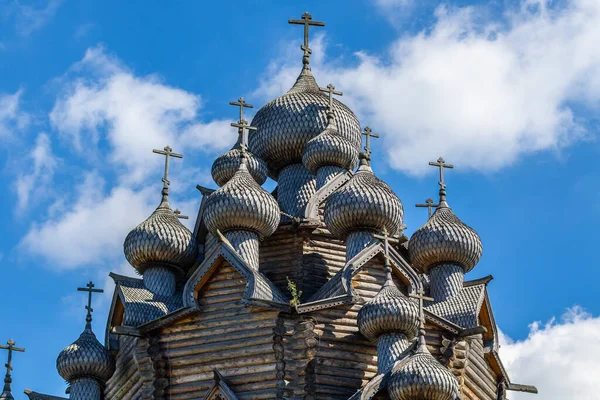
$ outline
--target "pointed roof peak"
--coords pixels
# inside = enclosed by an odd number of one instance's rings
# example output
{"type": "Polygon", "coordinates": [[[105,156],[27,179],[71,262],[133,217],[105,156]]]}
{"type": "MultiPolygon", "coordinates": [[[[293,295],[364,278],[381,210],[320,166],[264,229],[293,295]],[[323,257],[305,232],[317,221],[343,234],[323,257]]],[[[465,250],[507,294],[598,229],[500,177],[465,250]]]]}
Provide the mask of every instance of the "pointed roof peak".
{"type": "Polygon", "coordinates": [[[305,64],[302,69],[299,75],[291,89],[287,92],[288,94],[302,92],[312,92],[321,93],[321,92],[315,78],[307,64],[305,64]]]}

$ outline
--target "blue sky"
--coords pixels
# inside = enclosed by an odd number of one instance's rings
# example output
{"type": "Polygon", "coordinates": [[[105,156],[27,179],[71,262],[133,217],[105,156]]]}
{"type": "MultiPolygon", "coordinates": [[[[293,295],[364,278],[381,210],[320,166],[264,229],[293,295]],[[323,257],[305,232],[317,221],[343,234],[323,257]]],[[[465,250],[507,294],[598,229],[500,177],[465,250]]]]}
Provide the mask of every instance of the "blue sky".
{"type": "MultiPolygon", "coordinates": [[[[375,172],[392,186],[404,203],[409,235],[426,220],[426,211],[412,206],[436,195],[436,171],[426,163],[442,155],[457,167],[447,174],[449,202],[459,217],[478,231],[484,243],[484,257],[468,278],[495,275],[489,291],[498,325],[505,334],[504,356],[515,381],[538,384],[544,399],[568,399],[567,391],[578,385],[579,399],[593,398],[589,375],[599,367],[581,361],[582,355],[600,354],[598,346],[584,350],[581,344],[600,335],[599,276],[595,252],[600,220],[598,109],[600,98],[600,4],[599,0],[475,2],[414,2],[410,0],[346,1],[146,2],[44,0],[35,2],[0,0],[0,137],[5,144],[0,151],[0,178],[4,188],[0,251],[2,307],[1,341],[14,338],[28,353],[15,355],[14,391],[20,399],[23,387],[58,395],[66,388],[53,365],[60,350],[77,338],[84,325],[84,296],[74,290],[92,279],[107,292],[96,302],[95,331],[101,339],[113,286],[107,272],[133,273],[123,257],[121,244],[129,230],[148,216],[160,199],[162,161],[150,151],[168,144],[185,157],[173,163],[173,204],[193,217],[200,201],[195,184],[214,186],[209,173],[212,160],[233,143],[236,134],[227,126],[237,113],[227,103],[242,96],[258,107],[288,89],[300,70],[302,28],[286,24],[307,10],[328,25],[311,38],[313,72],[322,87],[330,82],[345,93],[342,100],[383,137],[374,144],[375,172]],[[571,372],[556,367],[558,355],[580,367],[571,372]]],[[[529,398],[514,393],[513,399],[529,398]]]]}

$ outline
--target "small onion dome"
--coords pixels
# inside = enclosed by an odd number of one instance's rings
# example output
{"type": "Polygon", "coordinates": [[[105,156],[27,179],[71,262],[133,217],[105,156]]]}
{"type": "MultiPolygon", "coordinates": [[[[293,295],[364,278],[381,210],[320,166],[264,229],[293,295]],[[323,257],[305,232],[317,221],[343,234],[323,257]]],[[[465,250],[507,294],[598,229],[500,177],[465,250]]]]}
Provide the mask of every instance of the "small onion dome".
{"type": "MultiPolygon", "coordinates": [[[[267,163],[271,177],[277,179],[279,172],[283,167],[296,163],[301,163],[303,149],[307,142],[324,131],[328,123],[327,119],[328,97],[321,92],[310,70],[306,66],[302,71],[293,87],[285,94],[264,105],[256,114],[253,119],[251,125],[256,127],[257,131],[249,137],[249,149],[267,163]]],[[[333,98],[333,110],[339,134],[358,150],[361,144],[361,131],[358,119],[349,108],[337,100],[333,98]]]]}
{"type": "Polygon", "coordinates": [[[422,343],[414,354],[410,356],[406,363],[400,370],[393,372],[388,385],[388,390],[391,400],[456,400],[459,387],[458,382],[454,376],[447,368],[442,365],[430,354],[421,338],[422,343]]]}
{"type": "Polygon", "coordinates": [[[316,174],[319,168],[325,166],[335,166],[354,170],[358,160],[358,151],[357,147],[352,145],[348,140],[339,134],[337,127],[334,123],[330,123],[322,133],[309,141],[304,148],[302,157],[302,161],[305,168],[313,174],[316,174]]]}
{"type": "Polygon", "coordinates": [[[127,236],[124,243],[124,252],[129,263],[141,273],[148,267],[154,265],[171,266],[183,271],[187,271],[197,258],[197,246],[192,234],[179,220],[171,208],[168,202],[165,189],[163,189],[163,200],[153,214],[130,232],[127,236]]]}
{"type": "MultiPolygon", "coordinates": [[[[241,153],[240,149],[241,137],[240,137],[232,149],[216,158],[212,166],[211,175],[218,186],[222,186],[234,176],[240,165],[241,153]]],[[[268,174],[267,167],[263,160],[250,152],[246,152],[248,170],[253,178],[254,178],[260,186],[265,182],[268,174]]]]}
{"type": "Polygon", "coordinates": [[[91,325],[88,324],[83,332],[76,341],[62,350],[57,359],[56,363],[58,372],[62,378],[69,382],[74,379],[86,377],[95,379],[101,382],[106,382],[113,374],[115,370],[115,362],[109,351],[97,340],[95,335],[91,329],[91,325]]]}
{"type": "Polygon", "coordinates": [[[473,269],[482,256],[482,243],[478,234],[471,228],[462,222],[453,212],[443,200],[436,211],[424,225],[414,232],[408,244],[409,254],[413,266],[424,272],[428,272],[430,268],[440,263],[450,262],[460,264],[466,273],[473,269]]]}
{"type": "Polygon", "coordinates": [[[350,231],[363,230],[397,232],[403,220],[403,207],[399,198],[386,183],[376,177],[362,154],[361,165],[356,173],[348,182],[329,197],[325,205],[324,216],[325,223],[331,233],[341,238],[345,237],[350,231]]]}
{"type": "Polygon", "coordinates": [[[214,234],[217,230],[224,232],[237,229],[254,231],[261,236],[270,236],[276,229],[280,220],[280,210],[277,202],[274,197],[261,187],[252,177],[247,168],[246,161],[243,161],[234,176],[224,185],[207,198],[204,210],[204,220],[209,230],[214,234]]]}
{"type": "Polygon", "coordinates": [[[383,333],[396,332],[404,333],[410,341],[416,335],[419,328],[419,310],[417,304],[402,294],[395,285],[391,281],[387,281],[386,283],[375,297],[364,305],[359,312],[357,324],[360,331],[367,339],[374,340],[383,333]]]}

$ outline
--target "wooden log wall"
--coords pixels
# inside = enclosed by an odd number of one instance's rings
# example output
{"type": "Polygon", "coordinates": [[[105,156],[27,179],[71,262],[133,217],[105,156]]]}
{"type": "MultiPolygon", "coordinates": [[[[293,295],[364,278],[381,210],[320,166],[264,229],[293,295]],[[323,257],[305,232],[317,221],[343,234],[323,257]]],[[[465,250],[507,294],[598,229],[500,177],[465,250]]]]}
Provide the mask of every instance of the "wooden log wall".
{"type": "MultiPolygon", "coordinates": [[[[321,399],[347,399],[377,374],[377,362],[376,343],[368,341],[359,333],[357,325],[357,316],[362,304],[354,304],[316,311],[310,315],[315,321],[315,331],[317,338],[317,347],[315,357],[314,381],[316,398],[321,399]]],[[[352,283],[355,290],[366,302],[373,298],[379,291],[385,280],[385,273],[383,269],[383,260],[378,257],[365,265],[354,278],[352,283]]],[[[433,332],[433,343],[441,343],[441,334],[433,332]]],[[[399,279],[395,279],[397,287],[406,292],[406,287],[399,279]]]]}
{"type": "Polygon", "coordinates": [[[166,390],[166,398],[173,400],[182,400],[201,399],[212,383],[214,367],[219,370],[239,399],[276,399],[278,379],[278,364],[274,347],[274,329],[277,325],[279,312],[245,307],[241,301],[246,282],[234,268],[225,264],[216,271],[202,288],[198,300],[201,308],[200,312],[161,330],[160,335],[160,347],[168,362],[168,373],[169,385],[166,390]]]}
{"type": "Polygon", "coordinates": [[[137,348],[137,338],[124,336],[120,336],[119,341],[120,348],[116,362],[116,369],[112,378],[105,384],[105,398],[108,400],[137,400],[142,399],[142,382],[138,365],[135,355],[137,348]]]}
{"type": "Polygon", "coordinates": [[[497,390],[498,378],[488,363],[484,356],[483,340],[481,335],[475,335],[468,338],[468,356],[465,368],[463,392],[463,396],[465,400],[497,400],[497,390]]]}
{"type": "Polygon", "coordinates": [[[296,230],[289,226],[282,226],[273,236],[264,239],[260,247],[260,270],[281,290],[287,294],[288,277],[296,284],[298,289],[303,292],[301,300],[305,302],[337,272],[345,265],[345,244],[341,241],[336,239],[326,231],[313,228],[301,228],[296,230]]]}

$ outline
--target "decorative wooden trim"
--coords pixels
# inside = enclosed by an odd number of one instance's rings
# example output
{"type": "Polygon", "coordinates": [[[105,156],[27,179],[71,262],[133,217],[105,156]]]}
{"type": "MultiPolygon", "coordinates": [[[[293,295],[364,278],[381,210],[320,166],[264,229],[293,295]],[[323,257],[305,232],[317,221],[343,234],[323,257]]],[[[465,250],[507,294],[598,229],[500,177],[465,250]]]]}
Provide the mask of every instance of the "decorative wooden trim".
{"type": "Polygon", "coordinates": [[[306,207],[305,212],[305,218],[309,220],[319,220],[319,214],[318,212],[320,204],[324,202],[330,195],[351,179],[354,174],[347,170],[345,173],[340,173],[332,179],[315,193],[313,194],[306,207]]]}

